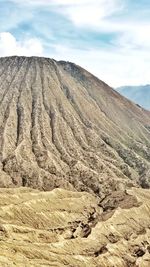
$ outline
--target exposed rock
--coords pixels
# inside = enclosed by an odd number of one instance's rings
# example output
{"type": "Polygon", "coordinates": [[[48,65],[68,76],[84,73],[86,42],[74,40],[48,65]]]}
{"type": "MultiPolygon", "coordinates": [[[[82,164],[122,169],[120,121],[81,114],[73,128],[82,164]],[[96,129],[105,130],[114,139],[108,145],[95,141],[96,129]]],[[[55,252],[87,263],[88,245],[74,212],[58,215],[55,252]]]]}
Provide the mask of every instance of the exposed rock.
{"type": "Polygon", "coordinates": [[[22,57],[9,57],[0,59],[0,187],[13,187],[26,186],[43,190],[50,190],[57,187],[62,187],[70,190],[87,191],[98,195],[100,198],[111,191],[120,190],[134,186],[140,186],[146,188],[150,187],[150,177],[148,173],[150,166],[150,113],[124,98],[104,83],[80,67],[68,62],[58,62],[52,59],[40,58],[34,57],[30,58],[22,57]]]}
{"type": "MultiPolygon", "coordinates": [[[[113,205],[114,213],[107,219],[102,222],[101,217],[104,211],[99,206],[99,200],[89,193],[81,192],[73,192],[60,189],[56,189],[50,192],[42,192],[27,188],[19,188],[17,189],[0,189],[0,267],[9,267],[25,267],[29,266],[36,267],[60,267],[66,266],[79,267],[126,267],[130,266],[145,267],[150,267],[150,191],[145,189],[130,189],[123,195],[121,205],[113,205]],[[128,206],[126,199],[128,197],[130,203],[128,206]]],[[[108,205],[108,197],[102,201],[108,205]]],[[[110,210],[113,206],[110,202],[110,210]]]]}

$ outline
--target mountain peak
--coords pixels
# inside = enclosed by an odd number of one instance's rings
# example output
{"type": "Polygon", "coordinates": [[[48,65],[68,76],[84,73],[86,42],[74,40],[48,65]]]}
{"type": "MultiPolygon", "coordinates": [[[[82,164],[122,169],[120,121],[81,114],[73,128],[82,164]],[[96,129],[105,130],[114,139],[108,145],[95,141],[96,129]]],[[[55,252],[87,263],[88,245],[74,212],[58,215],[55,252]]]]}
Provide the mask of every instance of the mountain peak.
{"type": "Polygon", "coordinates": [[[0,168],[0,186],[26,186],[48,190],[58,187],[62,187],[66,189],[74,189],[82,191],[89,191],[99,196],[114,190],[118,190],[135,185],[138,186],[149,187],[149,177],[148,170],[150,166],[149,162],[150,156],[150,117],[148,112],[123,97],[103,82],[82,68],[72,63],[63,61],[56,61],[53,59],[34,57],[21,57],[15,56],[0,59],[0,168]]]}

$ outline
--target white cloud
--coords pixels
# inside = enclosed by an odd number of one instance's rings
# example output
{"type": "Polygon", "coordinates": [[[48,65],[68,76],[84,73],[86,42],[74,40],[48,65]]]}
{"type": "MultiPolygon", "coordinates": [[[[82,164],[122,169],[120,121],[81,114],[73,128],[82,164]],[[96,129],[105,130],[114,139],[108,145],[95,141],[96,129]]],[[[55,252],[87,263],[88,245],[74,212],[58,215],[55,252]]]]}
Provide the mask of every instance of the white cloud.
{"type": "Polygon", "coordinates": [[[142,21],[141,23],[137,23],[129,24],[126,25],[126,29],[124,30],[118,39],[116,44],[119,45],[124,46],[122,47],[127,48],[129,47],[133,49],[138,49],[136,48],[147,50],[150,52],[150,34],[149,36],[150,28],[150,22],[148,23],[143,23],[143,25],[142,26],[142,21]]]}
{"type": "MultiPolygon", "coordinates": [[[[99,41],[101,41],[101,33],[107,33],[109,38],[109,33],[113,33],[113,37],[109,39],[109,44],[106,40],[106,47],[94,46],[94,41],[89,35],[89,45],[85,45],[90,49],[76,49],[75,44],[80,46],[80,40],[77,39],[74,45],[68,34],[66,39],[66,35],[67,29],[62,29],[63,25],[60,25],[60,31],[62,30],[64,34],[66,43],[71,47],[63,45],[57,37],[57,31],[52,32],[54,45],[53,49],[51,50],[51,44],[46,40],[46,47],[49,47],[47,54],[42,47],[42,43],[37,39],[28,39],[21,42],[16,40],[11,34],[7,33],[0,34],[0,55],[16,54],[33,55],[44,55],[58,59],[68,60],[76,63],[87,69],[106,82],[114,87],[126,84],[136,85],[141,84],[150,83],[149,73],[150,65],[150,18],[142,15],[145,14],[144,5],[143,6],[143,10],[140,15],[140,10],[130,10],[130,1],[124,0],[25,0],[9,0],[16,3],[22,7],[27,6],[23,9],[28,10],[29,8],[32,17],[32,8],[39,11],[40,7],[46,7],[46,10],[55,11],[56,13],[56,24],[57,22],[57,16],[62,15],[71,21],[74,27],[70,24],[70,26],[76,33],[80,27],[80,35],[82,40],[81,31],[81,27],[84,35],[90,28],[90,32],[99,32],[99,41]],[[49,52],[51,51],[55,51],[54,53],[49,52]],[[120,15],[122,11],[123,16],[120,15]]],[[[46,28],[41,22],[41,29],[36,28],[36,30],[43,33],[46,28]]],[[[45,21],[46,25],[51,26],[50,22],[51,16],[48,21],[45,21]]],[[[44,36],[49,37],[49,33],[44,36]]],[[[32,18],[35,19],[34,23],[36,24],[36,18],[32,18]]]]}
{"type": "Polygon", "coordinates": [[[36,55],[41,56],[43,53],[43,48],[41,43],[38,39],[34,38],[26,39],[21,41],[17,41],[16,39],[11,33],[7,32],[1,32],[0,35],[0,56],[6,56],[19,55],[32,56],[36,55]]]}
{"type": "Polygon", "coordinates": [[[82,27],[97,27],[101,26],[102,19],[103,19],[109,16],[118,11],[122,10],[125,0],[25,0],[27,1],[21,0],[10,0],[13,2],[17,4],[22,6],[22,5],[34,7],[45,6],[49,7],[53,7],[56,12],[61,14],[65,16],[77,26],[82,27]]]}
{"type": "Polygon", "coordinates": [[[58,11],[67,16],[76,26],[80,27],[101,28],[101,24],[105,18],[106,18],[118,11],[122,10],[124,1],[118,0],[86,0],[78,1],[80,0],[74,1],[64,1],[56,0],[55,3],[60,4],[60,8],[58,8],[58,11]]]}

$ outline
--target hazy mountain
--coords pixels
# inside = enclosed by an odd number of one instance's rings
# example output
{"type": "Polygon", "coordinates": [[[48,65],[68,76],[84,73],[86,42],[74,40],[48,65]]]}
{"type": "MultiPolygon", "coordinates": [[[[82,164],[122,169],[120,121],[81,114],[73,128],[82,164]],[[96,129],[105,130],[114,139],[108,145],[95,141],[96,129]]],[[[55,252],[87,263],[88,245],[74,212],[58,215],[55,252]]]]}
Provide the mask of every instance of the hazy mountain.
{"type": "Polygon", "coordinates": [[[141,106],[149,110],[150,110],[150,85],[146,85],[144,86],[125,86],[117,88],[117,91],[121,93],[124,96],[130,99],[141,106]]]}
{"type": "Polygon", "coordinates": [[[143,187],[149,187],[150,151],[150,112],[144,110],[122,96],[103,82],[98,79],[80,67],[72,63],[61,61],[59,62],[52,59],[34,57],[30,58],[13,56],[15,57],[0,58],[0,186],[10,187],[15,186],[25,186],[47,190],[57,187],[62,187],[68,189],[93,192],[99,196],[110,191],[123,189],[128,187],[140,185],[143,187]]]}

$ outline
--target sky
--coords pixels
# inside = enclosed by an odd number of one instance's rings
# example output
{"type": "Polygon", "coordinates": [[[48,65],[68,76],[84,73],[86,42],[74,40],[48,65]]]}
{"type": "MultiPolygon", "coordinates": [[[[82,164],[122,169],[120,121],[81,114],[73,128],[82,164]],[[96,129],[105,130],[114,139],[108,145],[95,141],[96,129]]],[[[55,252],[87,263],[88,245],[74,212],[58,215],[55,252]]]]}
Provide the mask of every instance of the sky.
{"type": "Polygon", "coordinates": [[[57,60],[64,60],[73,62],[83,67],[111,86],[116,87],[124,85],[138,85],[150,83],[150,0],[0,0],[0,56],[22,55],[27,56],[43,56],[53,58],[57,60]]]}

